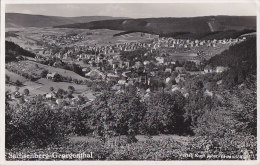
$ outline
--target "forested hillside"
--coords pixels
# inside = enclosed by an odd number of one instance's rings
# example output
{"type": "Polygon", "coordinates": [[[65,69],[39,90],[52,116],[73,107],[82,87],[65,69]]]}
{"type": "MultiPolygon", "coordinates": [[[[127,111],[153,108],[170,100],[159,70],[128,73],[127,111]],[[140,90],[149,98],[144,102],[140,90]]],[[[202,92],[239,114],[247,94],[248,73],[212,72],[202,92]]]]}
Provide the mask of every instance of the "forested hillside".
{"type": "Polygon", "coordinates": [[[157,34],[161,36],[184,38],[198,38],[196,39],[205,38],[211,38],[215,37],[222,38],[226,35],[225,37],[234,37],[239,34],[244,34],[244,30],[255,31],[256,29],[256,17],[236,16],[207,16],[205,17],[176,18],[154,18],[132,19],[122,19],[112,20],[94,21],[86,23],[66,24],[68,25],[55,26],[58,28],[68,28],[91,29],[99,29],[122,30],[128,32],[144,32],[153,34],[157,34]]]}
{"type": "Polygon", "coordinates": [[[11,61],[15,61],[16,59],[16,57],[21,56],[35,57],[35,54],[22,48],[18,45],[12,42],[6,41],[5,42],[5,61],[6,63],[11,61]]]}
{"type": "Polygon", "coordinates": [[[49,27],[67,24],[76,23],[83,23],[100,20],[119,19],[117,17],[103,16],[90,16],[70,17],[51,16],[39,15],[23,14],[19,13],[6,13],[6,27],[49,27]]]}
{"type": "Polygon", "coordinates": [[[227,50],[218,55],[215,56],[211,58],[207,63],[213,66],[225,66],[231,68],[226,72],[224,74],[223,79],[225,84],[229,87],[239,84],[240,84],[245,81],[248,76],[251,75],[256,75],[257,60],[256,55],[256,38],[254,37],[255,38],[251,38],[246,41],[236,45],[232,46],[227,50]]]}

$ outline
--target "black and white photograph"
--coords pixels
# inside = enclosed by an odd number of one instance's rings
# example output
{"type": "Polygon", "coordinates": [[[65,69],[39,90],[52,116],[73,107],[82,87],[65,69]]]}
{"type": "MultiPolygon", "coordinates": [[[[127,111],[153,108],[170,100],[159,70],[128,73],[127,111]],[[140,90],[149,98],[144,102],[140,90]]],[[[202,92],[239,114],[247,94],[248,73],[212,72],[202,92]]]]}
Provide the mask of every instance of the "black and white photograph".
{"type": "Polygon", "coordinates": [[[55,3],[22,3],[6,1],[2,4],[2,19],[4,23],[1,36],[5,36],[1,48],[1,61],[4,66],[3,78],[5,97],[3,124],[4,128],[4,162],[45,161],[80,161],[84,162],[97,161],[176,161],[199,160],[212,162],[216,159],[220,163],[226,160],[257,161],[257,18],[257,10],[258,6],[256,1],[240,2],[177,2],[121,2],[96,2],[66,3],[59,1],[55,3]]]}

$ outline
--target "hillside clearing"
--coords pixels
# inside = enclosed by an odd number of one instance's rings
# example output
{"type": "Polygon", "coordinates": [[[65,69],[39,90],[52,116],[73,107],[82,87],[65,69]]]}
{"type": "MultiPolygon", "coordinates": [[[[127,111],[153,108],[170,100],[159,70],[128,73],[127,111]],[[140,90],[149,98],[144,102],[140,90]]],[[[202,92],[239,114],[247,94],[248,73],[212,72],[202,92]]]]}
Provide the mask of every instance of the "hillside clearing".
{"type": "MultiPolygon", "coordinates": [[[[10,81],[12,82],[16,82],[18,80],[23,83],[23,86],[21,86],[19,91],[23,91],[25,89],[29,89],[30,93],[31,98],[32,97],[36,95],[42,94],[42,95],[50,92],[50,87],[54,87],[55,91],[56,91],[60,88],[66,90],[67,90],[69,86],[74,86],[75,89],[74,96],[81,95],[85,96],[89,99],[94,99],[95,97],[92,93],[90,89],[90,88],[85,85],[80,85],[78,84],[76,85],[72,83],[64,82],[54,82],[50,80],[41,78],[37,81],[33,82],[26,79],[25,78],[7,70],[6,71],[6,75],[10,77],[10,81]]],[[[10,91],[14,93],[16,85],[6,84],[6,91],[10,91]]]]}

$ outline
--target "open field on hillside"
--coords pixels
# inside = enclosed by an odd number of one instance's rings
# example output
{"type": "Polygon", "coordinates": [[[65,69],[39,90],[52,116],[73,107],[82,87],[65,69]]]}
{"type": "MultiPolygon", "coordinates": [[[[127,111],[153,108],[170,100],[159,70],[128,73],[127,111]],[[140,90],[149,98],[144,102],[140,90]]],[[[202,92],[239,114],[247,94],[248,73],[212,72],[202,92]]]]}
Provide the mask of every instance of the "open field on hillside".
{"type": "MultiPolygon", "coordinates": [[[[10,77],[10,81],[15,83],[18,79],[24,85],[20,87],[20,91],[22,91],[27,88],[30,92],[30,95],[33,96],[39,94],[45,94],[49,92],[50,92],[50,87],[54,87],[55,90],[58,90],[60,88],[66,90],[68,89],[68,86],[73,86],[75,87],[75,91],[74,95],[78,95],[79,94],[87,96],[89,99],[93,99],[94,97],[88,86],[84,85],[82,85],[66,82],[53,82],[53,81],[42,78],[34,82],[30,81],[19,75],[10,71],[6,70],[6,75],[10,77]]],[[[29,74],[33,74],[40,75],[41,72],[45,69],[49,70],[49,72],[55,72],[62,75],[66,77],[72,77],[72,79],[87,80],[86,78],[82,77],[71,71],[66,70],[45,65],[39,64],[35,62],[29,61],[23,61],[19,62],[13,62],[7,65],[10,65],[16,69],[24,72],[29,74]],[[38,66],[37,68],[36,63],[38,66]]],[[[16,91],[15,90],[16,85],[7,84],[6,86],[6,90],[10,90],[12,92],[16,91]]]]}
{"type": "Polygon", "coordinates": [[[9,66],[15,69],[29,74],[33,74],[40,75],[43,70],[45,69],[49,71],[49,73],[51,73],[55,72],[59,74],[64,77],[71,77],[73,79],[83,80],[88,80],[88,79],[79,75],[72,71],[67,70],[59,68],[57,68],[50,66],[37,63],[38,62],[31,61],[25,60],[27,61],[14,62],[7,64],[9,66]]]}
{"type": "Polygon", "coordinates": [[[168,57],[174,60],[190,60],[195,57],[197,57],[197,54],[196,53],[188,52],[182,52],[178,53],[174,53],[170,55],[172,56],[168,57]]]}
{"type": "Polygon", "coordinates": [[[25,77],[24,79],[24,77],[17,74],[9,71],[7,70],[5,70],[5,74],[10,77],[10,81],[13,82],[17,81],[18,80],[23,83],[25,83],[27,81],[25,77]]]}
{"type": "MultiPolygon", "coordinates": [[[[45,79],[42,78],[35,82],[30,81],[23,78],[23,77],[16,74],[8,71],[7,69],[6,71],[6,75],[10,77],[10,81],[14,82],[17,80],[21,81],[23,84],[20,88],[19,92],[20,91],[22,91],[25,89],[29,89],[30,93],[31,98],[32,97],[39,94],[43,94],[42,95],[50,92],[50,87],[54,87],[55,91],[56,91],[60,88],[66,90],[68,89],[68,86],[74,86],[75,89],[74,96],[81,95],[88,97],[88,99],[94,99],[94,97],[90,89],[90,88],[85,85],[76,85],[72,83],[62,82],[55,82],[45,79]]],[[[6,84],[6,89],[4,90],[14,92],[16,85],[6,84]]]]}
{"type": "MultiPolygon", "coordinates": [[[[153,35],[145,34],[141,36],[141,33],[138,32],[114,37],[112,36],[123,31],[114,30],[100,29],[91,30],[87,29],[80,29],[58,28],[31,28],[33,27],[25,29],[23,28],[10,28],[5,31],[19,31],[14,34],[20,35],[17,37],[13,37],[11,36],[6,38],[7,41],[11,41],[17,44],[23,48],[29,50],[27,49],[32,49],[32,50],[41,48],[42,47],[36,45],[36,41],[41,41],[42,39],[42,35],[51,35],[60,36],[70,34],[80,34],[80,35],[85,37],[82,41],[77,41],[77,45],[80,46],[80,45],[84,46],[86,45],[93,46],[96,44],[100,45],[99,46],[118,43],[133,42],[137,42],[149,40],[156,37],[157,36],[153,35]],[[33,43],[29,45],[28,43],[33,43]]],[[[73,44],[72,44],[68,46],[73,46],[73,44]]]]}
{"type": "Polygon", "coordinates": [[[171,48],[163,48],[162,51],[163,52],[170,54],[170,57],[168,58],[175,60],[190,60],[197,56],[196,54],[199,52],[204,52],[205,56],[202,56],[207,60],[216,55],[221,53],[222,52],[226,50],[231,46],[227,44],[223,45],[224,44],[216,44],[216,47],[210,47],[206,46],[206,45],[191,49],[192,50],[187,50],[181,49],[179,50],[175,50],[171,48]]]}

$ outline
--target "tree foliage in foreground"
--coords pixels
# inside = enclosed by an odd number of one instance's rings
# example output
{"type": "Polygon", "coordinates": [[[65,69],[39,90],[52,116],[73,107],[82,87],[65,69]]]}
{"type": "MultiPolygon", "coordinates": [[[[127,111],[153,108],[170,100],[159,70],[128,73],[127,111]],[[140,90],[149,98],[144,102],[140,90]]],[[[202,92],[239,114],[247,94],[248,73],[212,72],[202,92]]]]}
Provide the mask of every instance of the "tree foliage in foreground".
{"type": "Polygon", "coordinates": [[[184,113],[183,108],[185,104],[185,99],[182,95],[182,94],[177,92],[175,93],[164,93],[160,92],[152,94],[151,95],[151,96],[145,101],[147,109],[142,123],[144,128],[144,132],[153,135],[161,133],[170,134],[177,134],[184,133],[185,131],[185,125],[183,115],[184,113]]]}
{"type": "Polygon", "coordinates": [[[127,135],[131,141],[133,140],[135,135],[136,135],[141,122],[144,115],[145,108],[138,97],[139,96],[133,95],[130,93],[122,93],[116,94],[107,92],[97,98],[94,102],[92,107],[93,113],[92,112],[93,118],[92,116],[94,128],[98,135],[102,136],[106,139],[113,136],[118,135],[127,135]]]}

